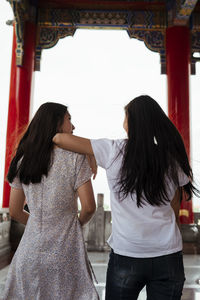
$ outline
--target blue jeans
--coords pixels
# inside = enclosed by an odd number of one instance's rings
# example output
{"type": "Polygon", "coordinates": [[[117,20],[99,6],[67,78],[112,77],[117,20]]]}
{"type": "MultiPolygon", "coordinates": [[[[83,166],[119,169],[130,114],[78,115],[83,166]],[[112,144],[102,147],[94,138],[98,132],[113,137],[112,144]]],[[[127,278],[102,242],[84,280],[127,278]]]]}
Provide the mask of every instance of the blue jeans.
{"type": "Polygon", "coordinates": [[[184,272],[182,252],[173,253],[173,254],[150,258],[133,258],[116,254],[111,250],[107,273],[106,288],[106,300],[136,300],[141,290],[146,286],[147,300],[180,300],[182,293],[185,277],[184,272]]]}

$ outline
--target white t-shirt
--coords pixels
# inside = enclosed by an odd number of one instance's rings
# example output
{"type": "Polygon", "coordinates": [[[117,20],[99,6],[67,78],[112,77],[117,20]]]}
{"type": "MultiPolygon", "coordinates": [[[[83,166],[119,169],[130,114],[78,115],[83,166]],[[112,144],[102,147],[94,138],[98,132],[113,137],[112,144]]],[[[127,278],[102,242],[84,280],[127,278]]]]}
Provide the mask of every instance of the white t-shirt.
{"type": "MultiPolygon", "coordinates": [[[[118,140],[100,139],[96,140],[92,139],[91,142],[94,154],[98,165],[106,170],[107,178],[110,191],[112,222],[112,233],[107,242],[116,254],[132,257],[155,257],[174,253],[182,250],[182,238],[178,227],[176,223],[174,212],[169,201],[166,205],[158,206],[153,206],[147,203],[138,209],[136,202],[136,195],[126,197],[123,201],[119,201],[118,193],[117,180],[122,162],[122,154],[120,151],[125,140],[118,140]]],[[[168,182],[168,193],[169,199],[173,199],[177,187],[172,182],[168,182]]],[[[179,186],[183,186],[189,182],[188,177],[181,171],[179,171],[179,186]]]]}

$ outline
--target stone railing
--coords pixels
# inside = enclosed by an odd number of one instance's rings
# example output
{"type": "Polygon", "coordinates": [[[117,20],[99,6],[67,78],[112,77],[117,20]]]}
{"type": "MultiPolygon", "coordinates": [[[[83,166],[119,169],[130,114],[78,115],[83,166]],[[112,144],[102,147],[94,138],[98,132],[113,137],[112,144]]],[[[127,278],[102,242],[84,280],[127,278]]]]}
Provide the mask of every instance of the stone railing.
{"type": "Polygon", "coordinates": [[[0,209],[0,257],[3,256],[9,252],[10,252],[10,239],[9,241],[10,235],[10,227],[11,223],[9,215],[9,210],[4,208],[5,209],[0,209]]]}
{"type": "MultiPolygon", "coordinates": [[[[104,209],[104,194],[97,194],[97,211],[92,219],[83,229],[84,238],[86,243],[87,249],[90,251],[106,251],[110,249],[106,242],[109,237],[111,233],[112,222],[111,221],[111,212],[104,209]]],[[[14,221],[10,221],[8,209],[0,209],[0,258],[7,254],[11,250],[15,251],[23,234],[24,230],[24,225],[18,223],[14,221]]],[[[181,224],[181,232],[183,237],[184,247],[184,253],[189,254],[196,253],[200,254],[200,213],[194,213],[194,224],[190,225],[181,224]]]]}
{"type": "MultiPolygon", "coordinates": [[[[103,207],[104,201],[104,194],[97,194],[97,210],[95,215],[91,221],[84,227],[84,237],[87,244],[87,249],[90,251],[102,251],[109,250],[109,247],[106,242],[109,237],[111,233],[112,224],[111,219],[111,211],[105,211],[103,207]]],[[[200,213],[194,213],[194,224],[181,224],[180,228],[183,239],[183,252],[186,254],[200,254],[200,213]]]]}
{"type": "Polygon", "coordinates": [[[111,212],[109,211],[105,211],[103,206],[104,204],[104,194],[98,194],[97,197],[97,209],[95,214],[91,221],[86,225],[85,225],[83,230],[84,236],[85,242],[86,240],[87,249],[90,251],[100,251],[109,250],[109,247],[106,242],[109,237],[111,233],[111,226],[112,228],[111,219],[111,212]]]}

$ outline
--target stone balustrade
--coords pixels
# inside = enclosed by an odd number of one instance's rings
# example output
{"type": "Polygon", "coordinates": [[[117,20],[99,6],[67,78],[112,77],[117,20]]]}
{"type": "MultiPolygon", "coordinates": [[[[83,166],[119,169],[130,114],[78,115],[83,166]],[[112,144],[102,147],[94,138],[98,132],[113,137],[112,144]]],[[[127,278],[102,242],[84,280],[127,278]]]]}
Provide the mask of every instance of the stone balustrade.
{"type": "Polygon", "coordinates": [[[10,234],[10,225],[11,223],[9,215],[9,210],[7,209],[0,209],[0,257],[9,251],[10,251],[10,243],[9,238],[10,234]]]}
{"type": "MultiPolygon", "coordinates": [[[[106,251],[110,249],[106,242],[109,237],[111,233],[112,224],[111,217],[111,212],[104,209],[104,194],[97,194],[97,209],[95,215],[89,223],[83,227],[83,231],[84,237],[88,251],[106,251]]],[[[0,209],[0,261],[3,256],[7,254],[12,250],[15,251],[23,234],[24,230],[24,225],[18,223],[10,219],[8,209],[0,209]]],[[[200,254],[200,213],[194,213],[194,224],[187,225],[185,224],[181,225],[181,232],[183,237],[184,247],[184,254],[190,254],[194,253],[200,254]]]]}

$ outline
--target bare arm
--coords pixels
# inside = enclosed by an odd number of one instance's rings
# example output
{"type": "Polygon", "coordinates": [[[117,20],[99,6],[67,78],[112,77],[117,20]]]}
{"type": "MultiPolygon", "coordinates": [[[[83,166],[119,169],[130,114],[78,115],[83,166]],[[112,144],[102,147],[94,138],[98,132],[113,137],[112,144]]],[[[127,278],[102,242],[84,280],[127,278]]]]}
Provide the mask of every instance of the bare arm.
{"type": "Polygon", "coordinates": [[[92,155],[94,155],[90,140],[88,139],[72,135],[73,134],[63,133],[57,133],[53,138],[53,142],[58,146],[64,149],[75,152],[83,154],[92,155]]]}
{"type": "Polygon", "coordinates": [[[97,174],[97,170],[98,168],[96,160],[94,156],[95,155],[87,155],[87,158],[91,169],[93,174],[93,179],[95,179],[97,174]]]}
{"type": "Polygon", "coordinates": [[[178,188],[176,191],[176,192],[172,201],[171,200],[171,205],[173,209],[175,214],[176,220],[177,225],[180,227],[180,222],[179,213],[181,201],[182,193],[182,188],[178,188]]]}
{"type": "Polygon", "coordinates": [[[28,221],[29,213],[24,210],[25,197],[24,193],[22,189],[19,189],[11,188],[10,197],[10,202],[9,209],[11,218],[25,225],[26,225],[27,221],[28,221]]]}
{"type": "Polygon", "coordinates": [[[95,212],[96,208],[96,204],[95,202],[93,190],[91,182],[91,180],[89,180],[78,188],[78,195],[80,199],[81,205],[81,210],[79,218],[79,220],[82,226],[88,222],[92,217],[95,212]]]}

